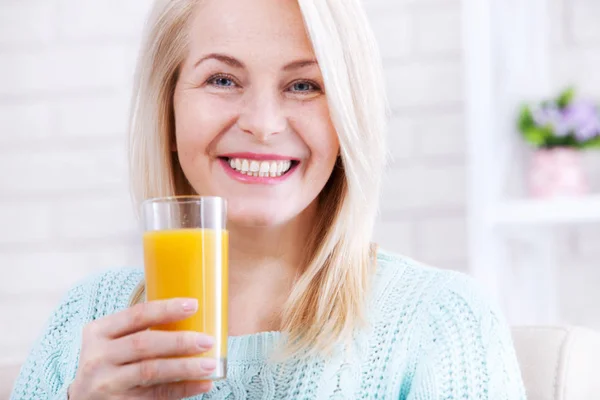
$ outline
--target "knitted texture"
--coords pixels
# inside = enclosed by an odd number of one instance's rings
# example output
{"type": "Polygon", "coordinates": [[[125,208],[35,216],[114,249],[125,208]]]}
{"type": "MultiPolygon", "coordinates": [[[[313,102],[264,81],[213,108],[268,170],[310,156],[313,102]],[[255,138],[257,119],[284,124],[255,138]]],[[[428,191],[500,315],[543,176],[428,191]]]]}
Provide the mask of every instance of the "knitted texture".
{"type": "MultiPolygon", "coordinates": [[[[377,272],[374,277],[368,307],[368,327],[355,334],[354,341],[349,345],[341,346],[328,358],[295,358],[277,362],[271,356],[285,340],[285,335],[276,331],[229,338],[228,378],[218,382],[210,393],[195,397],[194,400],[370,399],[407,399],[411,400],[466,399],[525,400],[525,393],[509,330],[498,310],[483,297],[470,277],[457,272],[441,270],[421,265],[406,258],[379,251],[377,272]]],[[[135,268],[107,272],[89,279],[70,291],[51,317],[42,335],[34,346],[14,386],[11,400],[67,400],[66,392],[77,371],[82,327],[89,322],[127,307],[130,295],[143,277],[143,271],[135,268]]]]}

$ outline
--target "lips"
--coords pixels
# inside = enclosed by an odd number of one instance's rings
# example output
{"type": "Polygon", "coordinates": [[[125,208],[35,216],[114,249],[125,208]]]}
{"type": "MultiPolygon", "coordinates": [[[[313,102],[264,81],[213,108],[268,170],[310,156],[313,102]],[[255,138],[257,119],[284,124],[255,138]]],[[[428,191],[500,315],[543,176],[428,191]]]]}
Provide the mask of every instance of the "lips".
{"type": "Polygon", "coordinates": [[[244,182],[269,183],[275,183],[280,182],[294,171],[300,161],[285,156],[247,153],[241,154],[230,154],[219,157],[224,167],[230,176],[236,179],[244,182]]]}
{"type": "Polygon", "coordinates": [[[256,160],[241,158],[230,158],[228,161],[230,167],[244,175],[250,175],[256,177],[278,177],[283,175],[289,171],[292,166],[293,160],[264,160],[260,161],[256,160]]]}

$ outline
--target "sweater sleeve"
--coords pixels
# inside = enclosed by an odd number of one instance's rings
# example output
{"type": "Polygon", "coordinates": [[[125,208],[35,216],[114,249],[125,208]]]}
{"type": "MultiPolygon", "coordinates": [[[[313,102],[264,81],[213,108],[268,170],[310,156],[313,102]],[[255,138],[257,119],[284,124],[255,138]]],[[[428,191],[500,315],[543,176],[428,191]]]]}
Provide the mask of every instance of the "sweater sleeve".
{"type": "Polygon", "coordinates": [[[425,334],[421,342],[423,355],[417,365],[408,398],[410,400],[466,399],[497,400],[526,400],[526,395],[509,328],[498,309],[493,307],[479,292],[472,279],[462,274],[455,274],[431,303],[424,327],[425,334]]]}
{"type": "Polygon", "coordinates": [[[75,340],[79,340],[83,321],[83,316],[86,305],[87,284],[83,283],[70,290],[61,303],[54,311],[47,323],[43,332],[34,345],[21,369],[13,388],[10,400],[67,400],[67,391],[75,372],[75,367],[71,361],[73,358],[71,352],[78,351],[78,346],[74,346],[75,340]]]}

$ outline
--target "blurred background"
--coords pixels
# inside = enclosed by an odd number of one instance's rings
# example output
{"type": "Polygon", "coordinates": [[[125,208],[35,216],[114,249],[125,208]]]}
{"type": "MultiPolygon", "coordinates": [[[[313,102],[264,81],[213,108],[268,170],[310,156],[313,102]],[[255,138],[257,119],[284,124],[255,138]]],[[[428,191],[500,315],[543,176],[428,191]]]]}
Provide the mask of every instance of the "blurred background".
{"type": "MultiPolygon", "coordinates": [[[[393,161],[387,174],[375,239],[383,247],[438,267],[470,273],[502,305],[511,324],[576,324],[600,329],[600,195],[600,149],[594,149],[594,115],[584,117],[589,147],[572,132],[553,132],[561,123],[559,114],[572,104],[600,103],[600,2],[596,0],[366,0],[366,5],[383,53],[392,112],[389,140],[393,161]],[[569,86],[575,91],[559,100],[560,96],[569,86]],[[520,109],[525,103],[532,105],[529,111],[520,109]]],[[[129,201],[126,165],[125,136],[130,88],[141,28],[150,2],[146,0],[0,0],[0,301],[0,375],[21,364],[50,313],[70,287],[95,271],[122,266],[141,266],[140,238],[129,201]]]]}

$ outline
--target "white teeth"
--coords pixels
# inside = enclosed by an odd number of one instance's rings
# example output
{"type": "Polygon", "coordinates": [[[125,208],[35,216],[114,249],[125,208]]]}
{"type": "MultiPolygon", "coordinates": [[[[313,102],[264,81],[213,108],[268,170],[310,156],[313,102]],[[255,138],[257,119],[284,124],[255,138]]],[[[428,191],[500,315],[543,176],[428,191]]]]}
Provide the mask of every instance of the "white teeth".
{"type": "Polygon", "coordinates": [[[231,168],[245,175],[257,177],[276,177],[281,176],[287,172],[291,167],[292,163],[291,160],[279,161],[262,161],[243,159],[235,158],[237,159],[230,159],[228,163],[231,168]]]}
{"type": "Polygon", "coordinates": [[[275,177],[277,174],[277,164],[279,164],[275,161],[272,161],[270,164],[269,173],[271,177],[275,177]]]}

